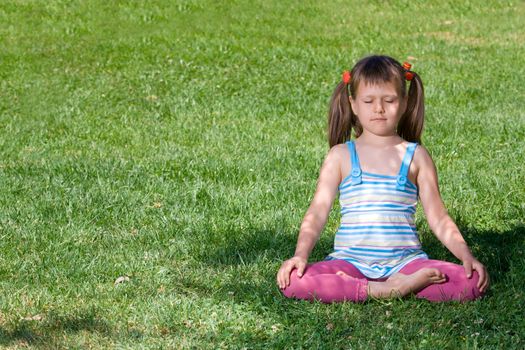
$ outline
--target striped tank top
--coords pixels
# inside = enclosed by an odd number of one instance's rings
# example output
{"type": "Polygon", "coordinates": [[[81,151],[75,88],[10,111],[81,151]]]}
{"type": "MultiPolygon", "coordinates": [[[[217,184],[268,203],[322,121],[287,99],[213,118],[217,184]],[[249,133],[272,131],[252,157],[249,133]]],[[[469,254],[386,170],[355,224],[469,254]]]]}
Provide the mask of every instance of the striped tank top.
{"type": "Polygon", "coordinates": [[[350,140],[347,144],[351,157],[352,168],[351,172],[339,185],[339,197],[341,209],[341,223],[334,240],[334,251],[326,259],[342,259],[348,261],[361,271],[367,277],[373,279],[385,278],[397,272],[408,263],[416,259],[429,257],[421,250],[421,244],[418,237],[414,220],[418,198],[418,189],[408,178],[408,171],[418,143],[409,143],[397,177],[362,172],[354,143],[350,140]]]}

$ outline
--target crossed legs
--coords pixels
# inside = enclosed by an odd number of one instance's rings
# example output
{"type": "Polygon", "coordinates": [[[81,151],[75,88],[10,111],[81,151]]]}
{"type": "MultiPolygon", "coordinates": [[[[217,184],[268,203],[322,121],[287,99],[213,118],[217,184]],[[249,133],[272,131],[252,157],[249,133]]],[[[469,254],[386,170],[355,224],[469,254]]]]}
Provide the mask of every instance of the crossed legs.
{"type": "Polygon", "coordinates": [[[308,265],[302,277],[298,277],[295,270],[291,273],[289,286],[282,291],[285,296],[309,300],[319,300],[326,303],[347,301],[364,302],[368,297],[379,298],[402,297],[414,293],[419,298],[423,298],[434,302],[455,300],[460,301],[477,299],[481,294],[477,288],[478,275],[475,271],[471,278],[467,279],[463,266],[443,261],[424,259],[417,259],[404,267],[397,273],[385,280],[374,280],[368,279],[353,265],[343,260],[335,260],[323,261],[308,265]]]}

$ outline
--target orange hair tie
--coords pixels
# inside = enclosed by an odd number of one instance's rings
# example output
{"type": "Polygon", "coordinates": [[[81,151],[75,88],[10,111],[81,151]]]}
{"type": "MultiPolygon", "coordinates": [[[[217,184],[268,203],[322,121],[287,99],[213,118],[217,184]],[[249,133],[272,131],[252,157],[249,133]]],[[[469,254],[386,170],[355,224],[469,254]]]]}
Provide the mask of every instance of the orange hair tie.
{"type": "Polygon", "coordinates": [[[411,81],[413,78],[414,77],[414,73],[410,71],[410,70],[412,66],[409,62],[404,62],[403,65],[403,67],[405,71],[405,79],[409,81],[411,81]]]}
{"type": "Polygon", "coordinates": [[[351,75],[350,71],[344,71],[342,75],[342,79],[345,84],[349,84],[349,83],[351,79],[351,75]]]}

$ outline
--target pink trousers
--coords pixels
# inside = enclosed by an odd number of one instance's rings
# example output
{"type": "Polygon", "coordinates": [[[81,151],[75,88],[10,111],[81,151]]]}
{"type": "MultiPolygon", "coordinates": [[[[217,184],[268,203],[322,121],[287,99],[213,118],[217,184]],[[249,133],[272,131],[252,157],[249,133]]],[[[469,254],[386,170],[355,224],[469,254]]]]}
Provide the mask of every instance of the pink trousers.
{"type": "MultiPolygon", "coordinates": [[[[377,281],[366,277],[355,267],[349,262],[342,260],[327,260],[308,265],[302,277],[298,278],[294,269],[290,277],[290,285],[282,291],[286,297],[310,300],[318,300],[325,303],[348,301],[359,302],[365,301],[368,296],[367,289],[369,281],[377,281]],[[347,276],[340,276],[335,273],[342,270],[347,276]]],[[[404,266],[399,272],[405,274],[411,274],[423,268],[436,268],[446,275],[446,282],[427,286],[416,293],[416,297],[426,299],[433,302],[473,300],[482,296],[477,286],[479,276],[475,270],[469,280],[463,266],[444,261],[425,259],[417,259],[404,266]]]]}

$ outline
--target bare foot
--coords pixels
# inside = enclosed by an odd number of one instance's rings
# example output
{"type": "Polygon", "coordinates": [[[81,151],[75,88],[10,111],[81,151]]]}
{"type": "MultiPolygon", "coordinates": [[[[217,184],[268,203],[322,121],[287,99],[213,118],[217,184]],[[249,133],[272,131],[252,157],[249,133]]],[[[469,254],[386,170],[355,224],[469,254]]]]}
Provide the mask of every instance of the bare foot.
{"type": "Polygon", "coordinates": [[[423,268],[410,275],[406,275],[401,273],[397,273],[393,275],[384,282],[369,282],[369,296],[377,298],[383,298],[402,297],[412,293],[418,292],[418,291],[431,284],[436,284],[445,282],[447,277],[435,268],[423,268]]]}

